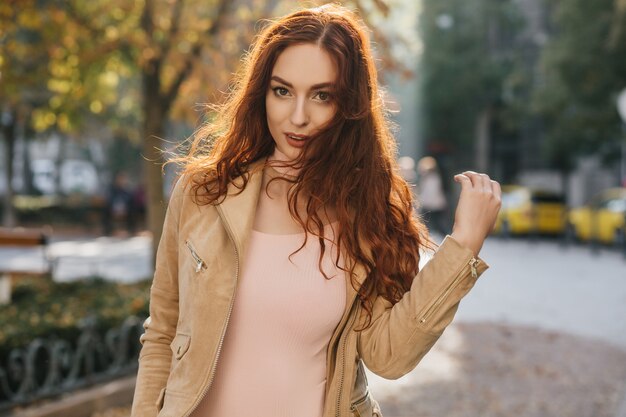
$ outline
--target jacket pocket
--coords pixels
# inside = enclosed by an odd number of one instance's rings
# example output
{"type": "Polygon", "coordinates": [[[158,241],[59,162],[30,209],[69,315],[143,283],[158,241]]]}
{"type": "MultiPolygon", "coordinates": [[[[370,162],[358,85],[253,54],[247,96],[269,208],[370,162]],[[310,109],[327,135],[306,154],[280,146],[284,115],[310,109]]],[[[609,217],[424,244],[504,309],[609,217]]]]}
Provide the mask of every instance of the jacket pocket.
{"type": "Polygon", "coordinates": [[[177,333],[175,337],[170,345],[173,355],[176,360],[181,360],[188,350],[190,345],[190,336],[182,333],[177,333]]]}
{"type": "Polygon", "coordinates": [[[189,252],[193,259],[194,263],[194,269],[196,273],[200,273],[203,269],[207,269],[207,266],[203,259],[198,255],[198,253],[194,247],[190,240],[187,239],[185,242],[186,247],[187,247],[189,252]]]}

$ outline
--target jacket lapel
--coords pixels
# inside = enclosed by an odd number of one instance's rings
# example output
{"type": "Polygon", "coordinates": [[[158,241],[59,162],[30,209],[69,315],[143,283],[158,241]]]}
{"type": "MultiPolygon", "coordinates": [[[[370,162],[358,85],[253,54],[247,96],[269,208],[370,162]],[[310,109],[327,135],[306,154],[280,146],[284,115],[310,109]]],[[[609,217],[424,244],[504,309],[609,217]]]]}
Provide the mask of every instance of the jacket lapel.
{"type": "Polygon", "coordinates": [[[248,183],[242,192],[236,185],[242,186],[243,180],[239,177],[233,182],[229,184],[228,192],[225,198],[218,206],[218,211],[226,226],[230,231],[236,247],[239,253],[243,256],[247,248],[247,244],[254,221],[258,199],[262,183],[263,171],[263,167],[267,158],[264,158],[251,164],[249,168],[250,175],[248,183]]]}

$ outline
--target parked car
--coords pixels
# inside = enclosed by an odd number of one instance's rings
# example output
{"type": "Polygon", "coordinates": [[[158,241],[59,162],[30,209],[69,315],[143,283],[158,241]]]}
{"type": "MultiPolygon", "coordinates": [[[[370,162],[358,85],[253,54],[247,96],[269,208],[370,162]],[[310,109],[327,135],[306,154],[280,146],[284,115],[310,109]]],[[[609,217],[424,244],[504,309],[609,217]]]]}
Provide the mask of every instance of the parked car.
{"type": "Polygon", "coordinates": [[[563,195],[551,191],[536,189],[518,185],[502,185],[502,205],[496,222],[495,233],[503,235],[519,234],[519,235],[532,233],[558,235],[564,232],[566,224],[566,207],[563,195]]]}
{"type": "Polygon", "coordinates": [[[591,199],[587,205],[570,210],[568,217],[568,231],[569,235],[583,241],[587,241],[592,239],[607,244],[618,244],[623,243],[626,238],[626,187],[614,188],[603,191],[591,199]]]}

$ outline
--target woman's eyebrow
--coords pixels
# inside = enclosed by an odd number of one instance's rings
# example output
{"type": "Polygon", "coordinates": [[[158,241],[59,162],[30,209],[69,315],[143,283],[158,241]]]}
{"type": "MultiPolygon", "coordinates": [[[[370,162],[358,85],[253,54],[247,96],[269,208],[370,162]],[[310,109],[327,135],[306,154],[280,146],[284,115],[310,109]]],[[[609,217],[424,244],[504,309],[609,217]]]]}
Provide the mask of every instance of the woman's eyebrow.
{"type": "MultiPolygon", "coordinates": [[[[315,84],[311,86],[310,90],[315,90],[323,88],[331,87],[333,84],[329,82],[324,82],[326,83],[321,83],[315,84]]],[[[290,83],[282,78],[278,76],[272,76],[271,79],[287,86],[288,87],[293,88],[293,84],[290,83]]]]}

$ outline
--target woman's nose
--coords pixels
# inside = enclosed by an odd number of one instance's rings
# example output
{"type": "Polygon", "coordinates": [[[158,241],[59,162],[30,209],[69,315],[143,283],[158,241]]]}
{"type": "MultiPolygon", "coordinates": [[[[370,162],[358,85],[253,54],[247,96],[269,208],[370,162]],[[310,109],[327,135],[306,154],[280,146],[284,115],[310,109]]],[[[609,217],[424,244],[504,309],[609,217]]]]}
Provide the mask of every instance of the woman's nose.
{"type": "Polygon", "coordinates": [[[291,115],[290,119],[292,124],[296,126],[304,126],[309,123],[309,119],[308,110],[304,99],[296,99],[294,105],[291,115]]]}

